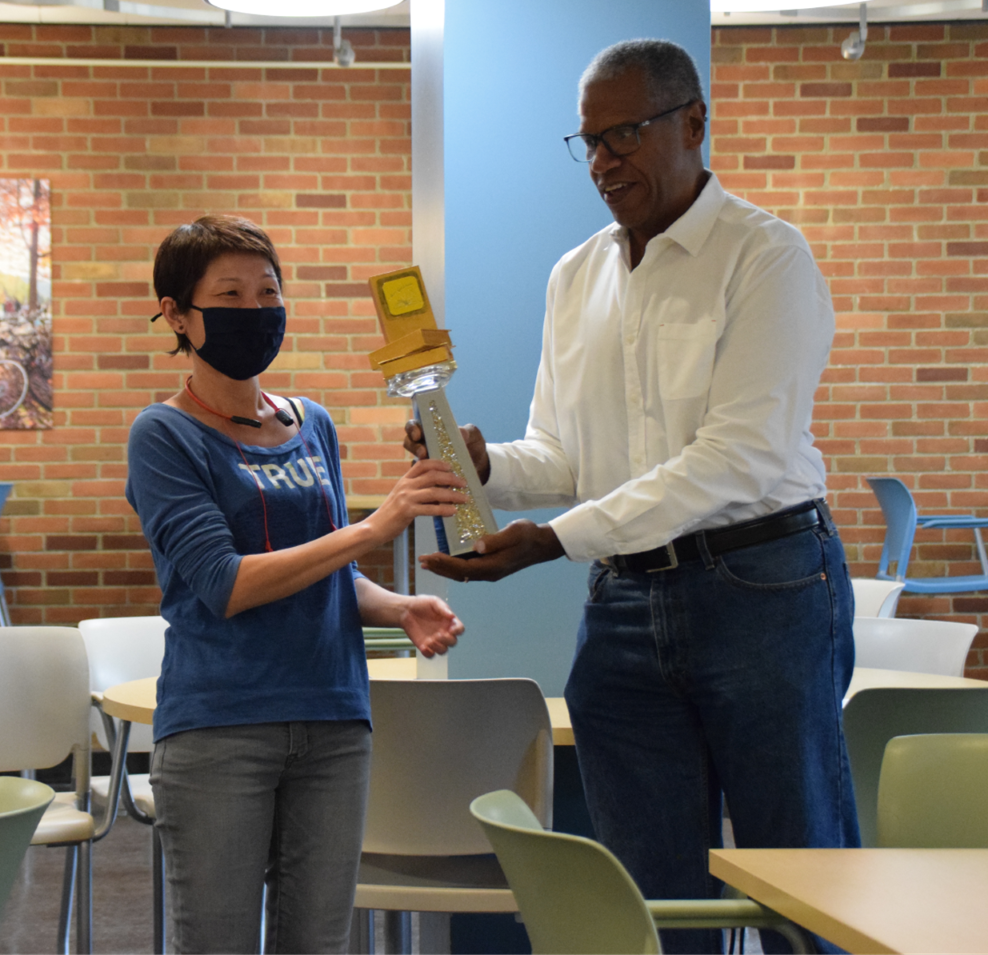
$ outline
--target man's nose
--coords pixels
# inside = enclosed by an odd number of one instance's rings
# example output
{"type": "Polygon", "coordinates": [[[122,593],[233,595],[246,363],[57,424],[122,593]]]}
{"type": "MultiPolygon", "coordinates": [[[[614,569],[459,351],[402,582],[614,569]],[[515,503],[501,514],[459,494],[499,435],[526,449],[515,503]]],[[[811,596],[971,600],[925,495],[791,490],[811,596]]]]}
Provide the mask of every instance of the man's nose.
{"type": "Polygon", "coordinates": [[[615,167],[620,164],[621,159],[613,154],[603,141],[599,141],[596,146],[593,156],[590,163],[590,169],[592,174],[603,172],[615,167]]]}

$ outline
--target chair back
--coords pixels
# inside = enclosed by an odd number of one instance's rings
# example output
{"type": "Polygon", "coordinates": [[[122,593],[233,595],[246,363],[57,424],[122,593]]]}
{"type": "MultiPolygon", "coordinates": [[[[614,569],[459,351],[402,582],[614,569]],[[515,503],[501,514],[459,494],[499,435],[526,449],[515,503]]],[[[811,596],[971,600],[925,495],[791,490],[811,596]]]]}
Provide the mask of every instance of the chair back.
{"type": "Polygon", "coordinates": [[[71,753],[76,756],[76,784],[88,794],[89,728],[90,697],[88,661],[82,637],[77,629],[65,627],[0,627],[0,771],[48,768],[60,763],[71,753]]]}
{"type": "MultiPolygon", "coordinates": [[[[80,621],[79,628],[86,646],[89,662],[91,691],[102,692],[116,684],[160,675],[164,651],[164,635],[168,625],[162,616],[134,616],[136,617],[95,618],[80,621]]],[[[128,752],[150,752],[153,748],[152,727],[133,723],[128,744],[128,752]]],[[[99,714],[94,709],[91,715],[91,727],[103,748],[110,749],[99,714]]]]}
{"type": "Polygon", "coordinates": [[[877,839],[879,847],[900,848],[988,848],[988,806],[988,733],[952,733],[903,736],[894,738],[887,744],[881,770],[878,797],[877,839]]]}
{"type": "Polygon", "coordinates": [[[877,577],[882,578],[889,577],[889,567],[893,562],[896,566],[894,580],[904,581],[917,524],[917,510],[910,491],[902,481],[893,477],[869,477],[868,481],[880,505],[886,524],[886,532],[877,577]]]}
{"type": "Polygon", "coordinates": [[[855,616],[853,626],[856,666],[963,677],[969,649],[978,631],[977,625],[940,620],[866,617],[855,616]]]}
{"type": "Polygon", "coordinates": [[[545,826],[551,826],[553,757],[551,724],[545,701],[537,682],[526,679],[486,679],[478,680],[371,680],[371,700],[374,734],[367,819],[363,847],[367,853],[438,856],[489,854],[489,845],[469,813],[470,800],[495,788],[517,791],[545,826]]]}
{"type": "Polygon", "coordinates": [[[869,578],[851,578],[855,607],[855,615],[866,617],[895,617],[898,600],[905,586],[902,582],[869,578]]]}
{"type": "Polygon", "coordinates": [[[54,790],[38,781],[13,776],[0,777],[0,916],[17,875],[20,864],[42,816],[55,795],[54,790]]]}
{"type": "Polygon", "coordinates": [[[533,953],[660,953],[661,948],[653,919],[637,886],[619,860],[599,843],[582,837],[544,831],[538,819],[515,793],[503,790],[486,794],[474,799],[469,807],[490,843],[509,882],[530,939],[533,953]]]}
{"type": "Polygon", "coordinates": [[[852,697],[843,711],[843,722],[855,793],[862,843],[866,848],[877,845],[877,814],[879,781],[882,762],[887,742],[895,736],[934,733],[988,733],[988,683],[985,687],[920,689],[904,688],[873,688],[861,690],[852,697]]]}

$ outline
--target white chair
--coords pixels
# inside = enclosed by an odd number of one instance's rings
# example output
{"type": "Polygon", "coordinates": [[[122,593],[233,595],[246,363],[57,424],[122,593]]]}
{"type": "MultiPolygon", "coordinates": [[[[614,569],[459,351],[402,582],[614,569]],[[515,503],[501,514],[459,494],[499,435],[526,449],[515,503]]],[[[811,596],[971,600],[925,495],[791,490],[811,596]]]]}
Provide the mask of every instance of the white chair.
{"type": "Polygon", "coordinates": [[[89,809],[90,751],[89,711],[90,703],[88,664],[84,643],[78,629],[61,627],[0,627],[0,772],[51,768],[72,755],[75,792],[58,794],[41,819],[30,844],[35,845],[68,845],[57,950],[67,953],[74,881],[77,913],[77,951],[92,952],[92,902],[91,853],[93,840],[106,834],[103,825],[98,831],[89,809]]]}
{"type": "Polygon", "coordinates": [[[975,625],[947,621],[855,616],[853,624],[856,666],[955,676],[962,676],[968,652],[979,627],[975,625]]]}
{"type": "Polygon", "coordinates": [[[368,815],[355,903],[356,908],[397,912],[517,912],[515,899],[483,833],[469,812],[471,800],[492,789],[510,789],[522,797],[544,827],[552,826],[553,743],[549,714],[538,683],[525,679],[484,679],[480,680],[382,680],[370,682],[374,737],[368,815]]]}
{"type": "MultiPolygon", "coordinates": [[[[94,618],[80,621],[79,629],[85,642],[89,660],[91,690],[94,707],[98,707],[105,689],[120,683],[159,675],[164,653],[164,634],[168,624],[161,615],[136,617],[94,618]]],[[[128,814],[138,821],[152,826],[156,816],[153,794],[147,773],[125,775],[121,795],[128,814]]],[[[152,866],[154,910],[153,946],[156,953],[163,953],[165,932],[163,858],[162,848],[156,831],[152,829],[152,866]]],[[[128,753],[153,751],[152,726],[132,724],[127,747],[128,753]]],[[[92,729],[103,748],[111,749],[115,740],[113,720],[94,708],[92,729]]],[[[97,806],[106,806],[111,777],[97,776],[92,779],[93,802],[97,806]]]]}
{"type": "Polygon", "coordinates": [[[855,604],[855,615],[869,617],[895,617],[899,598],[905,586],[904,582],[881,580],[870,578],[852,578],[851,580],[855,604]]]}

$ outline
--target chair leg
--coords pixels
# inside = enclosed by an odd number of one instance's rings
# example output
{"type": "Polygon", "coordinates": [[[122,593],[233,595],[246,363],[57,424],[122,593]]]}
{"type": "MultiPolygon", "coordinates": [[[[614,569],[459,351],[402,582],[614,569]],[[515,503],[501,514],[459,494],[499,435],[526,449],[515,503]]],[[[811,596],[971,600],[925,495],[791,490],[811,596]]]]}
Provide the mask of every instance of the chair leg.
{"type": "Polygon", "coordinates": [[[70,845],[66,850],[58,931],[56,943],[56,950],[64,955],[69,955],[70,949],[70,930],[74,891],[78,858],[78,845],[70,845]]]}
{"type": "Polygon", "coordinates": [[[981,528],[975,526],[973,530],[975,538],[977,551],[983,574],[988,576],[988,556],[982,536],[981,528]]]}
{"type": "Polygon", "coordinates": [[[263,885],[262,894],[260,920],[260,934],[258,950],[261,955],[265,955],[266,951],[267,912],[269,893],[269,888],[266,880],[263,885]]]}
{"type": "Polygon", "coordinates": [[[784,923],[772,926],[773,930],[782,935],[789,943],[795,955],[800,955],[817,953],[817,949],[811,937],[799,926],[793,923],[784,923]]]}
{"type": "Polygon", "coordinates": [[[411,942],[411,912],[406,912],[385,910],[384,915],[384,944],[385,952],[389,955],[409,955],[412,949],[411,942]]]}
{"type": "Polygon", "coordinates": [[[374,937],[375,933],[375,914],[373,910],[355,908],[352,915],[350,936],[348,952],[352,955],[375,955],[374,937]]]}
{"type": "Polygon", "coordinates": [[[77,922],[76,949],[79,955],[92,955],[92,841],[87,841],[79,844],[79,861],[77,871],[77,907],[76,912],[77,922]]]}
{"type": "Polygon", "coordinates": [[[163,955],[165,948],[165,885],[163,849],[157,829],[152,829],[152,840],[153,900],[154,927],[153,950],[156,955],[163,955]]]}

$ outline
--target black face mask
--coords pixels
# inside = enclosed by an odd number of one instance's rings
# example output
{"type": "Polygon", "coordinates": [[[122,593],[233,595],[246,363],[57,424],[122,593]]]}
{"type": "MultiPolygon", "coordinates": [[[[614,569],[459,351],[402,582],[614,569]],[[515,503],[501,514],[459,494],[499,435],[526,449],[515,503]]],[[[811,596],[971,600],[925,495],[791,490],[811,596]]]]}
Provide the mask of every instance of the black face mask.
{"type": "Polygon", "coordinates": [[[203,309],[191,306],[202,313],[205,336],[204,346],[195,350],[200,358],[220,373],[239,381],[250,379],[264,371],[277,355],[284,337],[286,325],[286,312],[283,306],[254,308],[210,307],[203,309]]]}

